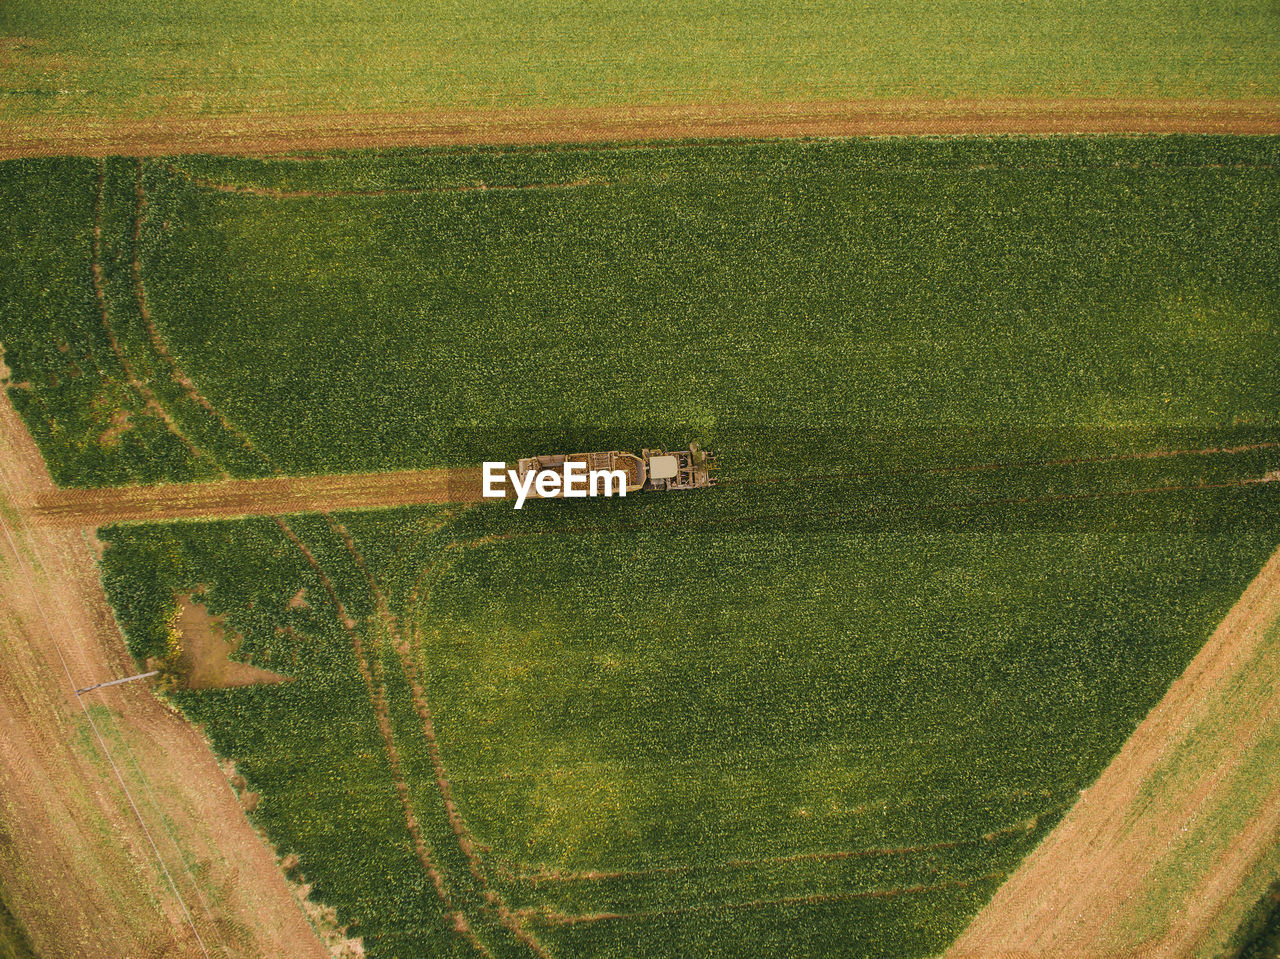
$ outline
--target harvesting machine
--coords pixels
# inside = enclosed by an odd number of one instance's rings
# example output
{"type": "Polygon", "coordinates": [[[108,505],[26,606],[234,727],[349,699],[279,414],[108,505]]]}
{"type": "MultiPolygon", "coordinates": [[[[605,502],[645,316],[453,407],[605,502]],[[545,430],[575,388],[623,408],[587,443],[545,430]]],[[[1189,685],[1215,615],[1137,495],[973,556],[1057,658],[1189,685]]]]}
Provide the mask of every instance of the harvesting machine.
{"type": "Polygon", "coordinates": [[[641,455],[620,451],[541,455],[519,459],[516,472],[522,481],[529,472],[537,473],[551,471],[563,474],[567,463],[584,463],[587,471],[602,470],[616,470],[625,473],[627,495],[643,489],[672,491],[711,487],[717,482],[713,473],[716,468],[713,454],[702,450],[694,443],[686,450],[666,451],[658,449],[643,449],[641,455]]]}

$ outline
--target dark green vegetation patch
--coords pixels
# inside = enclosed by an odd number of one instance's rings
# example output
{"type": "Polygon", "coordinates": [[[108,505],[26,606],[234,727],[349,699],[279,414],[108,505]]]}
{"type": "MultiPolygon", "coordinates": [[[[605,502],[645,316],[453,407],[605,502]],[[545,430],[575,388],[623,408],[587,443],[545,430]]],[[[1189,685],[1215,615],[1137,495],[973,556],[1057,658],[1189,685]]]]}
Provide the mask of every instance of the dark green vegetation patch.
{"type": "Polygon", "coordinates": [[[603,502],[485,506],[106,530],[108,592],[138,658],[163,653],[174,593],[193,589],[245,639],[237,654],[294,680],[277,686],[175,694],[263,797],[255,816],[372,955],[688,956],[922,956],[938,954],[1117,750],[1280,542],[1280,435],[1277,141],[1172,138],[703,144],[637,149],[402,152],[292,160],[36,161],[0,166],[7,256],[0,330],[20,406],[63,483],[467,464],[546,451],[703,442],[721,455],[724,485],[710,491],[603,502]]]}
{"type": "Polygon", "coordinates": [[[1137,139],[881,141],[682,146],[653,149],[454,151],[338,155],[311,160],[25,161],[0,165],[1,339],[20,389],[12,392],[61,483],[88,485],[214,473],[213,455],[234,474],[320,472],[465,464],[547,450],[631,447],[703,439],[734,476],[769,476],[1254,442],[1275,436],[1280,383],[1280,199],[1276,139],[1155,138],[1137,139]],[[163,407],[184,439],[162,428],[163,407]]]}
{"type": "Polygon", "coordinates": [[[36,955],[22,926],[10,911],[2,895],[0,895],[0,959],[36,959],[36,955]]]}

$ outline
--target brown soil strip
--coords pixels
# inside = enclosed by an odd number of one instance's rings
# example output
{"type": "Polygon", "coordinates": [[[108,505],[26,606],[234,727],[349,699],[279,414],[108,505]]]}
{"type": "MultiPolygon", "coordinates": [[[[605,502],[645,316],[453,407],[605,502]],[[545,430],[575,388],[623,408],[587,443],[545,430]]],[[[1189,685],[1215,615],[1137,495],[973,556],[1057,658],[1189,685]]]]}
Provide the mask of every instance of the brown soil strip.
{"type": "Polygon", "coordinates": [[[219,482],[47,491],[39,496],[36,511],[42,523],[63,526],[96,526],[110,523],[205,518],[228,518],[255,515],[279,515],[481,500],[479,470],[431,470],[304,477],[272,477],[250,480],[227,480],[219,482]]]}
{"type": "MultiPolygon", "coordinates": [[[[1107,939],[1128,903],[1142,900],[1143,883],[1177,839],[1214,805],[1215,793],[1232,785],[1231,769],[1238,766],[1261,726],[1277,709],[1277,683],[1258,685],[1269,692],[1256,696],[1233,715],[1235,730],[1221,742],[1191,743],[1195,726],[1220,707],[1224,693],[1240,681],[1246,671],[1277,668],[1277,663],[1260,663],[1254,654],[1267,630],[1280,619],[1280,554],[1277,550],[1183,674],[1141,724],[1094,785],[1087,789],[1062,822],[1022,865],[948,952],[948,957],[1041,956],[1104,956],[1125,947],[1107,939]],[[1160,789],[1154,784],[1165,763],[1190,744],[1204,754],[1193,775],[1175,788],[1160,789]]],[[[1280,806],[1272,796],[1261,803],[1251,826],[1235,838],[1226,855],[1207,867],[1194,902],[1167,904],[1171,919],[1180,910],[1199,917],[1196,928],[1216,915],[1255,856],[1266,850],[1249,844],[1280,829],[1280,806]]],[[[1183,935],[1188,927],[1174,924],[1169,937],[1183,935]]],[[[1167,952],[1159,942],[1143,949],[1167,952]]]]}
{"type": "Polygon", "coordinates": [[[1266,100],[1002,99],[956,100],[873,100],[824,102],[662,104],[559,108],[427,109],[416,111],[275,116],[259,114],[213,117],[176,116],[153,119],[85,118],[74,124],[35,120],[10,126],[0,137],[0,159],[23,156],[80,155],[272,154],[337,149],[474,144],[535,144],[625,142],[718,138],[821,137],[884,135],[1182,133],[1280,134],[1280,102],[1266,100]]]}
{"type": "Polygon", "coordinates": [[[235,955],[326,957],[268,848],[252,828],[203,738],[139,684],[111,687],[87,696],[119,772],[119,779],[90,731],[88,745],[80,745],[85,718],[71,688],[131,674],[134,668],[101,587],[91,542],[83,532],[31,525],[25,514],[37,495],[52,488],[45,466],[6,394],[0,393],[0,676],[0,780],[7,854],[0,858],[0,886],[41,956],[130,955],[200,956],[232,941],[235,955]],[[173,878],[180,900],[164,879],[161,862],[173,878]],[[201,934],[198,941],[183,915],[189,913],[201,934]]]}
{"type": "MultiPolygon", "coordinates": [[[[366,655],[355,623],[339,599],[332,583],[311,552],[283,519],[276,517],[275,522],[286,536],[299,550],[320,579],[331,599],[342,626],[350,638],[385,746],[395,788],[403,810],[415,853],[442,903],[454,929],[485,959],[491,959],[489,951],[475,936],[463,912],[453,907],[442,875],[430,857],[429,849],[421,833],[407,782],[404,777],[390,722],[381,677],[376,675],[366,655]]],[[[145,199],[142,178],[142,166],[139,162],[135,190],[132,269],[136,301],[154,348],[169,366],[173,379],[183,387],[188,399],[205,408],[225,430],[269,464],[244,434],[234,428],[208,400],[200,394],[175,361],[157,330],[147,305],[139,261],[139,242],[145,199]]],[[[167,422],[173,423],[157,399],[156,404],[164,414],[167,422]]],[[[100,171],[99,204],[101,196],[101,175],[100,171]]],[[[222,476],[230,477],[224,467],[222,476]]],[[[194,454],[201,455],[192,445],[194,454]]]]}
{"type": "MultiPolygon", "coordinates": [[[[36,514],[50,525],[95,526],[118,522],[138,522],[351,510],[413,505],[480,502],[483,498],[481,472],[475,468],[445,468],[425,470],[301,477],[279,476],[248,480],[85,489],[50,490],[38,498],[36,514]]],[[[1270,441],[1240,447],[1157,451],[1101,457],[921,468],[908,470],[804,476],[785,476],[723,483],[783,484],[897,476],[945,474],[1191,456],[1230,455],[1280,447],[1280,442],[1270,441]]],[[[1277,481],[1279,471],[1260,477],[1248,477],[1224,483],[1154,487],[1119,491],[998,499],[929,506],[929,510],[1015,505],[1244,486],[1277,481]]],[[[726,522],[745,521],[731,516],[726,522]]]]}
{"type": "Polygon", "coordinates": [[[180,650],[178,666],[185,687],[191,689],[223,688],[276,683],[286,681],[286,677],[262,668],[229,658],[240,644],[240,637],[226,626],[221,616],[212,616],[203,605],[195,603],[190,593],[176,597],[181,609],[175,624],[179,634],[180,650]]]}

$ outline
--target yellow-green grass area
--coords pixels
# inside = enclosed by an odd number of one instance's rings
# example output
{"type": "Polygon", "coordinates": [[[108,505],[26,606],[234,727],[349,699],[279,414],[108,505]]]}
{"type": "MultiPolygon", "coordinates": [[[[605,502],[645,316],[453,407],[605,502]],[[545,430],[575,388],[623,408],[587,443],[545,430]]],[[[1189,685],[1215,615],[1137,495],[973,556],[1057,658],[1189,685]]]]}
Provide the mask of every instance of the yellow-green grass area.
{"type": "Polygon", "coordinates": [[[1236,669],[1233,679],[1198,711],[1198,720],[1180,733],[1139,795],[1135,816],[1148,812],[1158,819],[1160,810],[1179,808],[1208,775],[1214,785],[1186,830],[1179,833],[1144,882],[1141,895],[1134,898],[1115,921],[1115,931],[1122,942],[1145,942],[1165,938],[1183,910],[1194,908],[1195,892],[1232,853],[1243,858],[1247,880],[1240,885],[1229,906],[1213,919],[1212,932],[1198,937],[1196,955],[1217,955],[1276,876],[1276,853],[1268,849],[1280,840],[1273,829],[1243,848],[1238,845],[1248,826],[1260,817],[1272,821],[1280,782],[1280,712],[1275,707],[1276,665],[1280,652],[1280,619],[1274,620],[1247,660],[1236,669]],[[1170,912],[1170,904],[1185,904],[1182,910],[1170,912]]]}
{"type": "Polygon", "coordinates": [[[449,0],[429,6],[398,0],[353,4],[322,0],[162,3],[157,0],[32,0],[0,6],[0,116],[11,129],[106,118],[393,111],[438,107],[536,106],[688,102],[980,97],[1273,98],[1280,94],[1280,14],[1269,0],[1204,1],[1119,0],[1103,9],[1082,0],[950,0],[925,7],[904,1],[794,4],[768,0],[684,0],[659,6],[618,2],[587,4],[558,0],[538,4],[449,0]]]}

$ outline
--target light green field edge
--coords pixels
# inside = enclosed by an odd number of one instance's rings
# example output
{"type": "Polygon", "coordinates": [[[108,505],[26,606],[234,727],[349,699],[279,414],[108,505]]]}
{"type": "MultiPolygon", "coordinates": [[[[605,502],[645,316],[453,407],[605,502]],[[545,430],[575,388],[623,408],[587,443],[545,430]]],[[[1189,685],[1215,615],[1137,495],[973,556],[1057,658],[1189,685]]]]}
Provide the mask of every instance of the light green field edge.
{"type": "Polygon", "coordinates": [[[1046,97],[1263,99],[1280,96],[1280,10],[1268,0],[1211,0],[1205,3],[1120,0],[1102,10],[1085,0],[950,0],[924,7],[906,0],[844,4],[823,0],[802,9],[776,0],[684,0],[663,6],[619,2],[587,4],[561,0],[538,4],[496,0],[480,5],[453,0],[427,7],[405,0],[338,5],[320,0],[164,3],[159,0],[32,0],[0,7],[0,117],[9,124],[94,118],[319,113],[511,106],[546,107],[599,104],[840,100],[869,98],[1046,97]]]}

